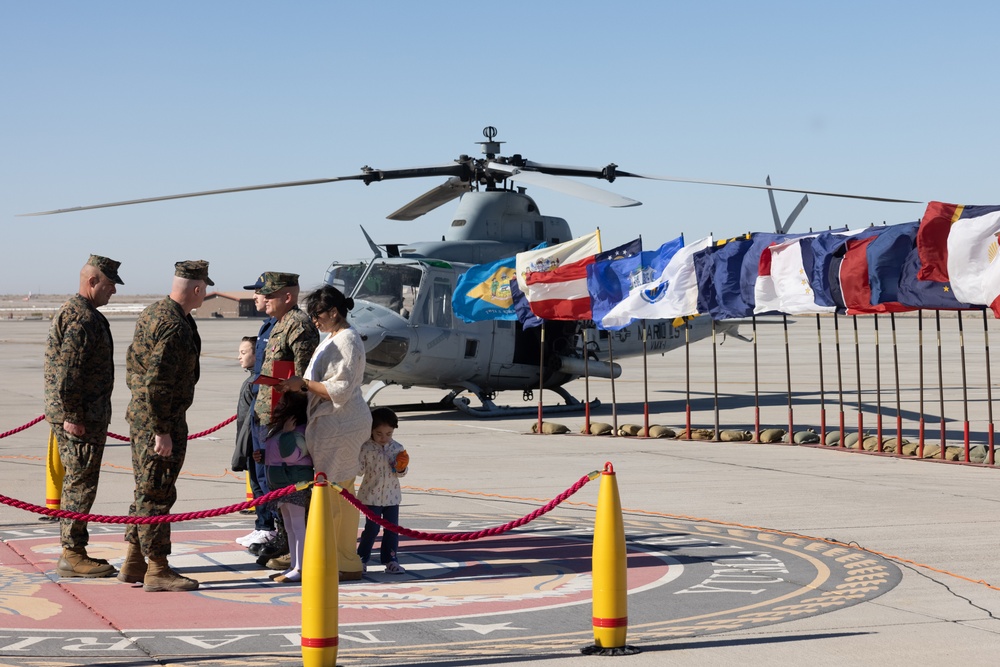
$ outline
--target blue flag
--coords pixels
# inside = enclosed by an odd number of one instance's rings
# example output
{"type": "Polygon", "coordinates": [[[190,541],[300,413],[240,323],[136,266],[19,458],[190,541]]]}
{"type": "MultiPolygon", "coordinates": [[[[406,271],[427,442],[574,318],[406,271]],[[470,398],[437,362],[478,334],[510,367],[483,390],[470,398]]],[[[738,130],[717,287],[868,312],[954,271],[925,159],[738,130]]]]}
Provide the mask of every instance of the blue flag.
{"type": "Polygon", "coordinates": [[[491,263],[472,266],[458,279],[452,298],[452,306],[454,314],[467,322],[487,320],[517,320],[510,288],[510,281],[516,274],[514,256],[491,263]]]}
{"type": "Polygon", "coordinates": [[[636,239],[630,242],[595,256],[595,262],[587,266],[587,286],[591,299],[592,320],[599,323],[607,313],[628,294],[632,284],[641,275],[642,247],[641,239],[636,239]]]}
{"type": "MultiPolygon", "coordinates": [[[[643,319],[645,315],[634,316],[637,304],[658,302],[667,288],[667,282],[661,282],[664,272],[674,255],[684,248],[683,235],[662,245],[656,251],[641,251],[638,270],[628,272],[629,282],[622,297],[603,319],[593,318],[597,328],[604,330],[618,330],[627,326],[637,319],[643,319]],[[652,290],[658,296],[651,301],[646,285],[660,281],[652,290]],[[638,296],[645,292],[645,297],[638,296]]],[[[618,262],[631,262],[627,258],[618,262]]]]}
{"type": "Polygon", "coordinates": [[[871,293],[871,305],[898,302],[899,285],[903,266],[910,251],[914,248],[919,221],[890,225],[870,243],[867,249],[868,276],[871,293]]]}
{"type": "MultiPolygon", "coordinates": [[[[516,274],[516,256],[499,260],[493,263],[474,265],[458,278],[452,298],[452,306],[454,314],[466,322],[489,320],[501,320],[516,321],[520,319],[515,309],[514,293],[511,288],[511,283],[516,274]]],[[[548,246],[546,241],[533,248],[537,250],[548,246]]]]}
{"type": "Polygon", "coordinates": [[[694,261],[699,287],[698,313],[706,313],[716,320],[747,317],[753,314],[753,305],[748,306],[743,300],[740,285],[743,258],[751,248],[753,237],[731,240],[720,246],[715,246],[695,254],[694,261]]]}
{"type": "Polygon", "coordinates": [[[919,248],[915,246],[908,254],[902,266],[898,288],[897,299],[900,303],[915,308],[941,310],[980,309],[981,307],[961,302],[956,299],[949,283],[930,280],[922,280],[918,278],[921,268],[921,260],[919,248]]]}

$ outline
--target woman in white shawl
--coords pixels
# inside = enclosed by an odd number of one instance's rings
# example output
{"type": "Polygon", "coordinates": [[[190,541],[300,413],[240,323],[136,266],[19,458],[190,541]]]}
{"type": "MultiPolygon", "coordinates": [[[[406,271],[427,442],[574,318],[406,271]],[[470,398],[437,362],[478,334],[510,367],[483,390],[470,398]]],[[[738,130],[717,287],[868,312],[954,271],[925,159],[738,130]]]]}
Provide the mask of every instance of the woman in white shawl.
{"type": "MultiPolygon", "coordinates": [[[[361,445],[371,436],[371,414],[361,392],[365,367],[365,353],[361,335],[347,323],[347,313],[354,307],[354,301],[332,286],[323,286],[305,297],[306,310],[321,333],[326,334],[315,351],[303,377],[291,377],[281,382],[278,387],[282,392],[295,391],[308,392],[308,420],[305,434],[307,447],[317,473],[325,473],[329,481],[335,482],[353,494],[355,478],[360,473],[359,456],[361,445]]],[[[362,564],[356,552],[359,512],[339,494],[333,504],[340,580],[356,580],[362,578],[362,564]]]]}

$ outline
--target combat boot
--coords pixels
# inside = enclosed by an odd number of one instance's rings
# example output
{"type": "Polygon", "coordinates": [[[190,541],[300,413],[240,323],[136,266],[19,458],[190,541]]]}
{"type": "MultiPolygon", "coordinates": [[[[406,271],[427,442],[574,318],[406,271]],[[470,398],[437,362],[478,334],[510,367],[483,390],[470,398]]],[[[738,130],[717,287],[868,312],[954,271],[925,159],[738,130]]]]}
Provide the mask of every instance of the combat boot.
{"type": "Polygon", "coordinates": [[[128,551],[125,559],[118,574],[117,580],[128,583],[143,583],[147,570],[147,564],[143,556],[139,545],[128,543],[128,551]]]}
{"type": "Polygon", "coordinates": [[[169,591],[185,591],[196,590],[199,586],[199,582],[193,579],[181,576],[169,567],[166,556],[149,557],[148,569],[144,579],[144,590],[148,592],[169,591]]]}
{"type": "Polygon", "coordinates": [[[61,577],[84,577],[89,578],[110,577],[116,575],[116,569],[105,560],[89,558],[85,548],[64,548],[57,565],[56,572],[61,577]]]}

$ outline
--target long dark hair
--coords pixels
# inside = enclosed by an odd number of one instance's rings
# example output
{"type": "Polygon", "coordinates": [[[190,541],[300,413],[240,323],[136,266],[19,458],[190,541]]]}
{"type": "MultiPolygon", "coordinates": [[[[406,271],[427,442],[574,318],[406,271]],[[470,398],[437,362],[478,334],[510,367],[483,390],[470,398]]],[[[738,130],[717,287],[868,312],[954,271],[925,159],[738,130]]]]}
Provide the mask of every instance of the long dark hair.
{"type": "Polygon", "coordinates": [[[338,288],[328,285],[324,285],[307,295],[304,300],[307,314],[313,317],[336,308],[342,318],[346,318],[348,312],[354,308],[354,300],[350,297],[346,297],[338,288]]]}
{"type": "Polygon", "coordinates": [[[297,426],[304,426],[307,421],[307,408],[308,402],[306,393],[301,392],[285,392],[277,404],[272,414],[272,420],[268,427],[267,439],[282,431],[286,421],[290,418],[294,418],[297,426]]]}

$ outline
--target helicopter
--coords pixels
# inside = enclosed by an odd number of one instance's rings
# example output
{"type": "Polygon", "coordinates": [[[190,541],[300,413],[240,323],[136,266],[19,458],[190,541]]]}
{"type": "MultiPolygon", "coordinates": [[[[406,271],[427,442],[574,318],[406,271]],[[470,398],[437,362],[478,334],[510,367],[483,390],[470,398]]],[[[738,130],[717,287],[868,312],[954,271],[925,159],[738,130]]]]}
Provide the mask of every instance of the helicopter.
{"type": "Polygon", "coordinates": [[[542,187],[611,207],[635,207],[642,202],[570,179],[595,178],[612,183],[620,177],[767,190],[777,232],[786,233],[811,194],[888,202],[915,203],[906,200],[797,189],[760,185],[684,179],[627,172],[613,163],[598,168],[563,166],[529,161],[519,154],[503,157],[495,126],[484,128],[480,159],[463,154],[451,162],[427,167],[385,170],[363,166],[359,174],[178,194],[26,214],[45,215],[210,195],[358,180],[368,185],[386,180],[445,176],[446,180],[387,216],[389,220],[410,221],[458,198],[452,221],[440,241],[379,245],[361,228],[374,256],[366,260],[331,263],[324,280],[354,298],[355,306],[348,318],[366,343],[366,401],[388,386],[437,388],[448,392],[438,403],[395,406],[399,409],[456,409],[479,418],[531,413],[535,408],[498,406],[495,401],[500,391],[521,391],[524,401],[531,401],[535,390],[549,390],[560,396],[566,404],[546,407],[550,413],[583,409],[584,404],[564,389],[568,382],[582,377],[617,378],[623,369],[610,358],[632,356],[646,352],[663,353],[717,333],[742,338],[736,321],[713,322],[707,317],[684,318],[678,321],[640,321],[618,331],[599,330],[592,321],[545,321],[544,328],[525,328],[519,322],[502,320],[466,322],[452,314],[452,297],[459,277],[473,265],[497,261],[546,243],[554,245],[574,238],[566,219],[542,214],[525,187],[542,187]],[[772,194],[776,191],[803,193],[803,199],[784,222],[780,221],[772,194]],[[464,392],[476,397],[480,404],[474,406],[464,392]]]}

